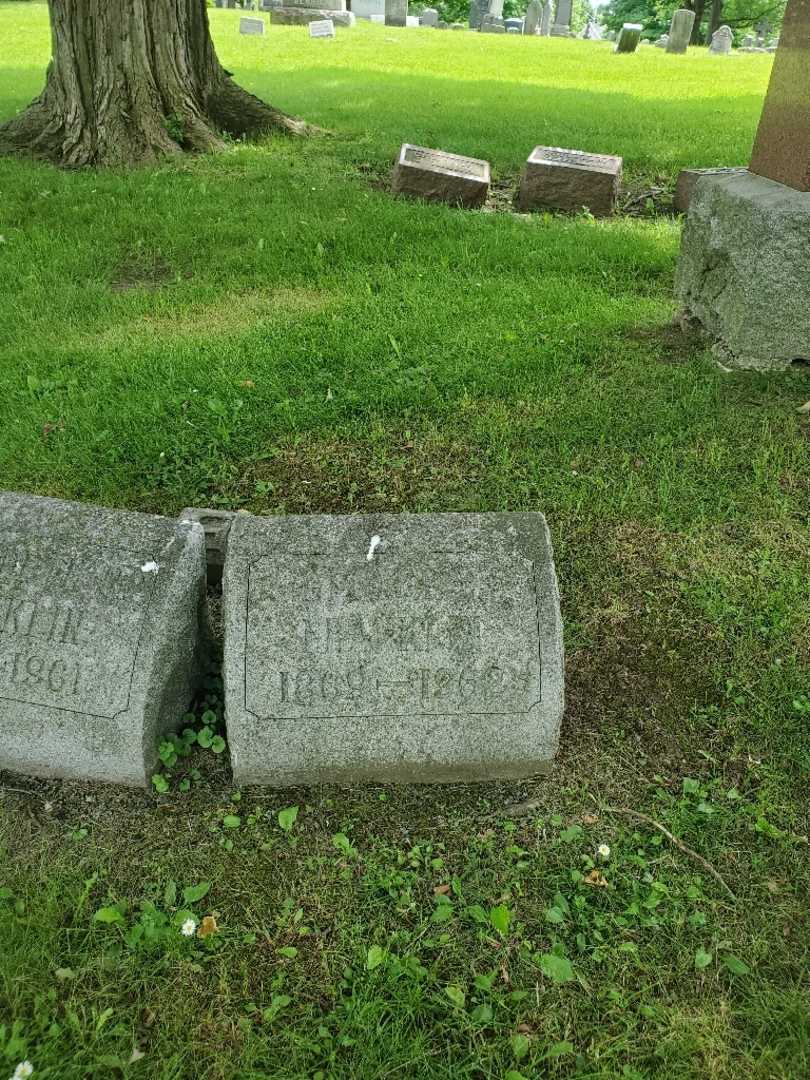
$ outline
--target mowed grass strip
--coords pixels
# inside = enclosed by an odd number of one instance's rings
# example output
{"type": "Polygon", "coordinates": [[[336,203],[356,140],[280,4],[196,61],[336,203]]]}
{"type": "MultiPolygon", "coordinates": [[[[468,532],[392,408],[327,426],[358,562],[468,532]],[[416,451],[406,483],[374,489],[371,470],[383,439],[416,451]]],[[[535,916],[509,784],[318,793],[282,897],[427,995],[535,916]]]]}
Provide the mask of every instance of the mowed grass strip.
{"type": "MultiPolygon", "coordinates": [[[[807,521],[810,421],[795,409],[810,397],[808,372],[771,376],[721,373],[701,344],[671,329],[678,220],[651,210],[609,221],[505,213],[503,199],[483,214],[390,199],[383,187],[397,147],[405,139],[490,159],[505,192],[536,142],[623,154],[630,194],[670,187],[680,166],[745,163],[770,72],[770,57],[669,57],[657,50],[616,58],[608,45],[359,26],[329,42],[308,40],[305,28],[270,27],[263,40],[238,36],[238,12],[210,11],[222,62],[253,92],[334,132],[302,144],[276,138],[135,173],[62,173],[35,163],[0,160],[0,482],[3,486],[171,514],[191,503],[272,512],[543,509],[552,524],[564,602],[568,703],[560,760],[551,780],[470,788],[233,792],[224,760],[200,749],[170,776],[166,798],[5,777],[0,800],[0,1060],[9,1075],[27,1057],[41,1078],[140,1076],[155,1080],[368,1077],[796,1078],[808,1075],[807,719],[810,713],[807,521]],[[660,822],[721,873],[737,900],[655,828],[620,812],[628,806],[660,822]],[[217,921],[209,937],[183,938],[176,920],[187,911],[217,921]],[[288,832],[277,812],[300,807],[288,832]]],[[[44,4],[0,4],[0,117],[20,108],[41,89],[49,42],[44,4]]]]}

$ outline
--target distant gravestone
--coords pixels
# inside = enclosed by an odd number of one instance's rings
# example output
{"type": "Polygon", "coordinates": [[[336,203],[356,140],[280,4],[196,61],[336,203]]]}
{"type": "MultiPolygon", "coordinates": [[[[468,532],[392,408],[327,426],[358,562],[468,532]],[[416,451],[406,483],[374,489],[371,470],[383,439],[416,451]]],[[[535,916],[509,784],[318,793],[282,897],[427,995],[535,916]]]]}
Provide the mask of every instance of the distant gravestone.
{"type": "Polygon", "coordinates": [[[509,18],[504,20],[504,25],[507,32],[515,31],[521,34],[523,33],[524,20],[519,18],[509,18]]]}
{"type": "Polygon", "coordinates": [[[406,15],[406,27],[416,28],[420,26],[419,18],[416,16],[406,15]]]}
{"type": "Polygon", "coordinates": [[[132,785],[147,785],[156,762],[159,737],[179,724],[196,692],[199,674],[205,583],[205,537],[199,524],[4,492],[0,503],[0,768],[42,776],[106,781],[132,785]]]}
{"type": "Polygon", "coordinates": [[[642,24],[628,23],[623,24],[614,52],[619,53],[634,53],[637,49],[643,28],[642,24]]]}
{"type": "Polygon", "coordinates": [[[567,211],[579,211],[586,207],[596,217],[613,214],[618,194],[622,170],[622,158],[554,147],[536,146],[528,159],[522,176],[518,197],[518,208],[523,211],[552,208],[567,211]]]}
{"type": "Polygon", "coordinates": [[[251,35],[263,35],[265,28],[264,20],[255,18],[243,17],[240,20],[239,30],[240,34],[251,35]]]}
{"type": "Polygon", "coordinates": [[[407,25],[407,16],[408,0],[385,0],[385,26],[404,27],[407,25]]]}
{"type": "Polygon", "coordinates": [[[503,19],[498,16],[486,13],[483,17],[480,28],[480,33],[489,33],[502,34],[506,33],[506,28],[503,19]]]}
{"type": "Polygon", "coordinates": [[[425,8],[420,15],[420,25],[428,27],[437,27],[439,20],[439,14],[437,9],[429,8],[425,8]]]}
{"type": "Polygon", "coordinates": [[[668,44],[669,36],[666,34],[662,35],[653,43],[654,47],[659,48],[666,49],[668,44]]]}
{"type": "Polygon", "coordinates": [[[527,7],[523,30],[525,36],[533,36],[537,34],[541,23],[543,7],[540,0],[530,0],[527,7]]]}
{"type": "Polygon", "coordinates": [[[529,775],[548,766],[556,751],[563,704],[562,630],[551,543],[542,514],[402,515],[256,518],[239,514],[232,525],[224,582],[225,632],[224,671],[229,744],[235,783],[281,786],[336,781],[457,781],[529,775]]]}
{"type": "Polygon", "coordinates": [[[756,43],[756,37],[752,34],[749,33],[743,38],[741,47],[746,48],[751,48],[755,47],[756,43]]]}
{"type": "Polygon", "coordinates": [[[554,22],[551,28],[551,36],[573,36],[570,27],[571,23],[573,0],[557,0],[557,7],[554,22]]]}
{"type": "Polygon", "coordinates": [[[487,161],[449,153],[439,150],[406,144],[402,146],[392,174],[392,192],[413,196],[433,201],[441,201],[472,208],[480,207],[486,201],[490,183],[490,167],[487,161]]]}
{"type": "Polygon", "coordinates": [[[666,52],[674,54],[685,54],[689,44],[695,19],[695,12],[688,9],[678,9],[673,13],[666,48],[666,52]]]}
{"type": "Polygon", "coordinates": [[[309,34],[310,38],[335,38],[335,27],[334,22],[329,18],[324,20],[314,20],[309,23],[309,34]]]}
{"type": "Polygon", "coordinates": [[[470,0],[469,11],[469,28],[479,30],[484,16],[489,10],[489,0],[470,0]]]}
{"type": "Polygon", "coordinates": [[[546,0],[543,6],[542,10],[540,26],[540,36],[550,36],[551,30],[551,23],[553,11],[551,0],[546,0]]]}
{"type": "Polygon", "coordinates": [[[728,55],[732,52],[733,36],[733,32],[726,24],[714,32],[709,50],[711,54],[718,55],[728,55]]]}

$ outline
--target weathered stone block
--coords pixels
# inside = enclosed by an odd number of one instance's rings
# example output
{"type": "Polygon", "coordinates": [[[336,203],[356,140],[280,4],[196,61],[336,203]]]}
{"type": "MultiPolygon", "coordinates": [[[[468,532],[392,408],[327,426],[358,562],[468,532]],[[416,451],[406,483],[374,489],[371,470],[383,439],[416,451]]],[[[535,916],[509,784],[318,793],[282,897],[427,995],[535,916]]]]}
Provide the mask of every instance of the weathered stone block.
{"type": "Polygon", "coordinates": [[[744,167],[717,167],[715,168],[691,169],[682,169],[677,178],[673,202],[674,208],[681,213],[687,213],[696,183],[702,176],[722,176],[747,172],[744,167]]]}
{"type": "Polygon", "coordinates": [[[286,6],[273,9],[271,16],[272,22],[281,25],[307,25],[311,22],[330,19],[335,26],[350,27],[356,25],[356,15],[350,11],[286,6]]]}
{"type": "Polygon", "coordinates": [[[199,668],[205,595],[204,533],[198,524],[3,492],[0,503],[0,767],[41,776],[77,778],[137,785],[147,784],[156,761],[159,736],[179,724],[194,695],[199,668]]]}
{"type": "Polygon", "coordinates": [[[419,20],[420,26],[437,28],[439,20],[439,13],[437,9],[429,8],[425,8],[421,13],[419,20]]]}
{"type": "Polygon", "coordinates": [[[594,216],[606,216],[613,213],[618,195],[622,169],[622,158],[551,147],[536,146],[528,159],[522,176],[518,199],[518,208],[523,211],[551,208],[576,212],[586,206],[594,216]]]}
{"type": "Polygon", "coordinates": [[[716,353],[727,365],[758,369],[787,369],[794,360],[810,361],[810,306],[807,287],[810,280],[810,195],[744,171],[727,175],[704,176],[697,181],[685,225],[676,279],[676,291],[687,317],[700,323],[715,342],[716,353]]]}
{"type": "Polygon", "coordinates": [[[689,9],[677,9],[672,16],[670,29],[666,44],[666,52],[673,54],[685,54],[688,48],[695,19],[695,12],[689,9]]]}
{"type": "Polygon", "coordinates": [[[452,781],[530,775],[545,767],[555,754],[563,705],[563,646],[558,594],[548,529],[541,514],[376,515],[345,517],[236,518],[232,527],[224,580],[226,705],[230,749],[236,783],[280,786],[327,781],[452,781]]]}
{"type": "Polygon", "coordinates": [[[626,23],[622,27],[615,48],[615,53],[634,53],[637,49],[643,28],[642,24],[626,23]]]}
{"type": "Polygon", "coordinates": [[[408,0],[385,0],[385,25],[397,27],[405,27],[407,23],[408,0]]]}
{"type": "Polygon", "coordinates": [[[405,143],[402,147],[392,174],[392,192],[435,201],[441,201],[473,208],[482,206],[488,195],[490,180],[490,167],[488,162],[405,143]]]}

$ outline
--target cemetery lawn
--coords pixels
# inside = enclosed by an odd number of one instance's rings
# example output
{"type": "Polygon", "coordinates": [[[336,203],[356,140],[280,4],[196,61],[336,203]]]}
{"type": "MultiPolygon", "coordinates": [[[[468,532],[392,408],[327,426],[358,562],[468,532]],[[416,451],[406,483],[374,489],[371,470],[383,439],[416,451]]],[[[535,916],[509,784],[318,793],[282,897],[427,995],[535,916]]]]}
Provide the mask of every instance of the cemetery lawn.
{"type": "MultiPolygon", "coordinates": [[[[810,396],[808,367],[773,376],[719,371],[701,344],[672,330],[672,283],[680,227],[667,205],[678,168],[746,162],[772,61],[766,56],[614,56],[606,44],[361,27],[312,43],[301,28],[272,28],[263,39],[237,36],[238,11],[212,11],[212,27],[224,64],[254,93],[335,133],[300,144],[278,138],[131,174],[62,173],[31,162],[0,161],[0,486],[173,515],[187,504],[277,512],[544,510],[555,540],[566,628],[568,705],[559,760],[550,778],[474,787],[233,791],[225,755],[200,749],[171,769],[166,795],[0,777],[0,1078],[30,1058],[36,1080],[131,1076],[150,1080],[296,1078],[797,1078],[810,1076],[808,807],[810,415],[796,411],[810,396]],[[521,162],[536,142],[624,155],[630,211],[608,222],[507,212],[521,162]],[[384,182],[401,140],[491,159],[496,192],[487,213],[389,199],[384,182]],[[207,936],[183,937],[177,925],[191,917],[203,923],[207,936]]],[[[39,91],[49,51],[46,6],[0,2],[0,119],[11,115],[39,91]]],[[[211,674],[208,705],[221,712],[217,672],[211,674]]]]}

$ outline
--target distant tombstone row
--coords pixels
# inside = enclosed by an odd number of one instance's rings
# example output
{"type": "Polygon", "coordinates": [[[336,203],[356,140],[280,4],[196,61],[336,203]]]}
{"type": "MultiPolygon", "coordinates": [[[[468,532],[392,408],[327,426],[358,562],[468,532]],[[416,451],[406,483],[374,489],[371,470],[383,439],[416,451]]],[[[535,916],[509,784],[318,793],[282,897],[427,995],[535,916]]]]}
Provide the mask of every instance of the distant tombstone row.
{"type": "MultiPolygon", "coordinates": [[[[587,208],[595,217],[609,216],[615,210],[622,173],[622,158],[544,146],[536,146],[524,166],[517,201],[518,208],[524,212],[553,209],[577,212],[587,208]]],[[[401,148],[392,173],[392,193],[470,208],[480,208],[485,204],[490,188],[490,167],[487,161],[405,143],[401,148]]]]}
{"type": "MultiPolygon", "coordinates": [[[[563,707],[563,647],[559,597],[548,526],[539,513],[318,516],[265,518],[217,513],[230,519],[222,531],[225,711],[235,782],[278,786],[329,781],[462,781],[532,775],[547,767],[556,753],[563,707]]],[[[2,494],[0,503],[0,768],[33,775],[145,786],[158,764],[158,741],[177,729],[200,687],[208,648],[204,511],[185,511],[180,521],[21,495],[2,494]]]]}

